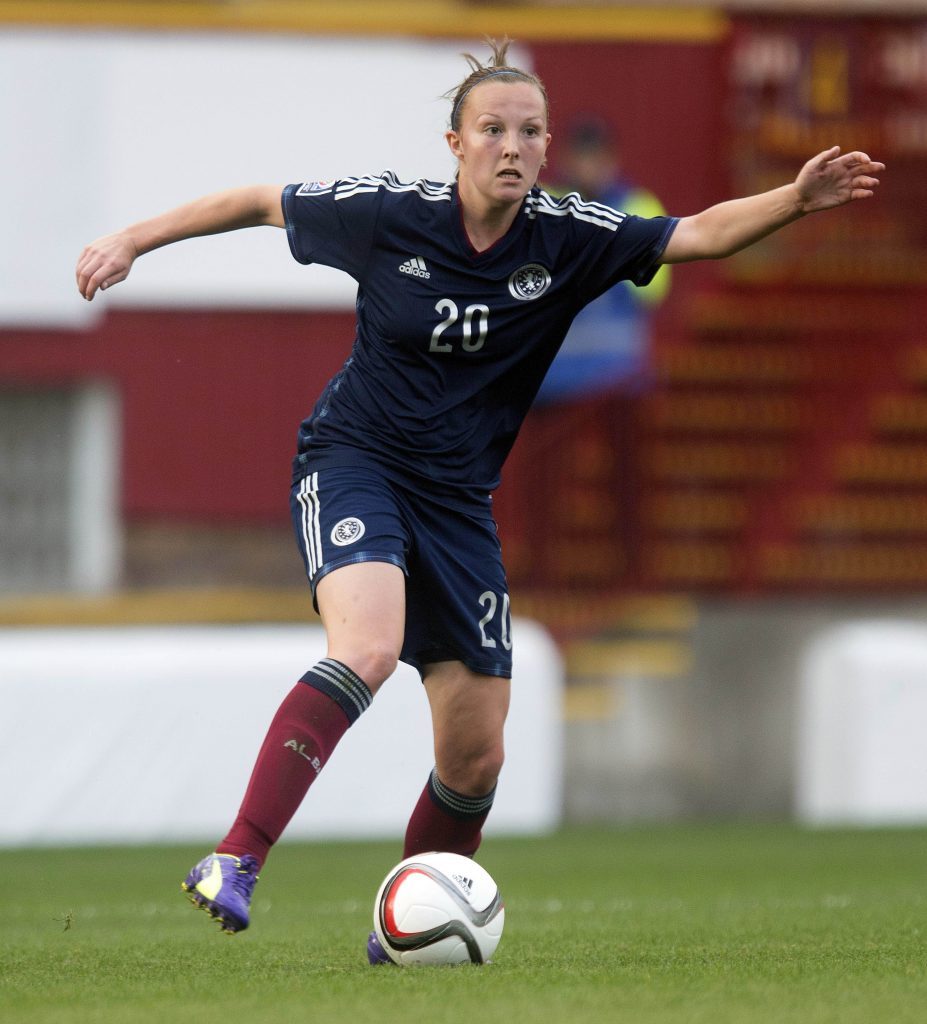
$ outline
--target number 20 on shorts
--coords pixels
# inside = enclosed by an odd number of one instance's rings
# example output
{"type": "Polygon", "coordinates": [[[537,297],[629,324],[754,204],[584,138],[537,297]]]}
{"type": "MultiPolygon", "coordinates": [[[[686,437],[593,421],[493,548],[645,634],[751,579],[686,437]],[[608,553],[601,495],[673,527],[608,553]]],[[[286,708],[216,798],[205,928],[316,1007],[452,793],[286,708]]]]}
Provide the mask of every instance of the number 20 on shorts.
{"type": "MultiPolygon", "coordinates": [[[[486,627],[493,619],[500,604],[498,596],[495,592],[487,590],[479,598],[480,605],[485,609],[485,613],[479,621],[482,647],[494,649],[497,645],[495,639],[486,635],[486,627]]],[[[503,647],[507,650],[512,649],[511,632],[510,600],[508,593],[503,593],[501,604],[501,623],[500,636],[503,647]]]]}

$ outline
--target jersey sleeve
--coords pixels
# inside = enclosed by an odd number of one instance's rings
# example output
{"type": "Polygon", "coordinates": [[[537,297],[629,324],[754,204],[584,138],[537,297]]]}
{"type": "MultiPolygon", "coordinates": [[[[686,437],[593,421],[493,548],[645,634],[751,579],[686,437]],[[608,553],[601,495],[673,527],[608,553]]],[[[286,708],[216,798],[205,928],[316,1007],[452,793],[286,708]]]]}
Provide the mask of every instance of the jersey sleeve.
{"type": "Polygon", "coordinates": [[[314,182],[287,185],[283,191],[282,204],[289,245],[294,259],[303,264],[317,263],[345,271],[356,279],[360,276],[370,253],[381,206],[382,192],[379,178],[349,178],[326,182],[314,182]]]}
{"type": "Polygon", "coordinates": [[[587,239],[583,258],[587,271],[583,278],[581,290],[584,305],[618,282],[626,280],[639,287],[649,284],[661,266],[661,257],[678,222],[678,218],[662,216],[646,218],[633,215],[621,215],[621,219],[615,228],[597,227],[587,239]]]}

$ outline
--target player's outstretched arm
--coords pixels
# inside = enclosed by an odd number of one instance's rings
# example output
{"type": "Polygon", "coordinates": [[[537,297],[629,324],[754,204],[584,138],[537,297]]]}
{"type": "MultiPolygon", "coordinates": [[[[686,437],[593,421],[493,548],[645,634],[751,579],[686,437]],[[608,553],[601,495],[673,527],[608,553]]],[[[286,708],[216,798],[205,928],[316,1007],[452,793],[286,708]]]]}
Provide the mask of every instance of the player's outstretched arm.
{"type": "Polygon", "coordinates": [[[662,263],[676,263],[694,260],[724,258],[751,245],[789,223],[813,212],[829,209],[873,196],[885,165],[858,151],[840,155],[840,147],[832,147],[807,162],[793,183],[763,194],[721,203],[693,216],[680,219],[663,255],[662,263]]]}
{"type": "Polygon", "coordinates": [[[282,186],[258,185],[232,189],[209,195],[95,241],[85,247],[78,260],[76,271],[77,285],[82,296],[90,301],[97,292],[126,279],[136,258],[155,249],[184,239],[249,227],[264,225],[283,227],[284,221],[281,203],[282,186]]]}

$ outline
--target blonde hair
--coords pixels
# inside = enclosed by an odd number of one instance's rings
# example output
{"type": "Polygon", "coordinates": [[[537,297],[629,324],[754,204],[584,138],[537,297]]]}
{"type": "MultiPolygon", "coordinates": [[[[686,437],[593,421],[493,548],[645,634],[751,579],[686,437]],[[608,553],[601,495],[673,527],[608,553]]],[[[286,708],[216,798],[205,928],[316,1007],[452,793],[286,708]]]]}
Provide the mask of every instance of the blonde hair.
{"type": "Polygon", "coordinates": [[[545,108],[545,116],[549,121],[549,107],[546,89],[538,76],[507,64],[506,59],[511,40],[506,36],[501,43],[488,37],[484,40],[493,52],[489,63],[485,64],[469,53],[462,54],[471,68],[471,72],[457,88],[449,91],[446,95],[452,102],[452,109],[450,119],[450,128],[454,131],[459,131],[463,106],[468,95],[475,87],[490,79],[498,79],[502,81],[525,81],[537,87],[542,94],[545,108]]]}

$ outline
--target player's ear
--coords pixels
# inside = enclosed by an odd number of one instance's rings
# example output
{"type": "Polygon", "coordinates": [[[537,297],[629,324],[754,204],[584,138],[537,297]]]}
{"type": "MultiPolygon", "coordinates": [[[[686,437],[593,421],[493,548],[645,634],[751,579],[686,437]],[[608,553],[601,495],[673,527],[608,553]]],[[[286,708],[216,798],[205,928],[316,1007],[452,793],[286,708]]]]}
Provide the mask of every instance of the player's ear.
{"type": "Polygon", "coordinates": [[[450,128],[445,134],[445,139],[451,152],[455,158],[460,159],[463,153],[460,137],[458,133],[450,128]]]}

